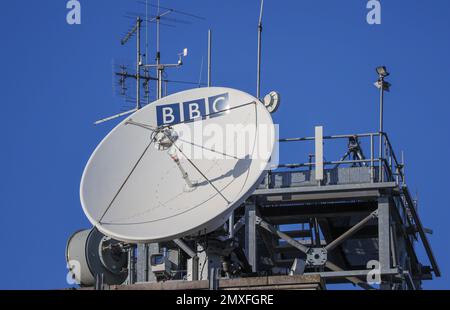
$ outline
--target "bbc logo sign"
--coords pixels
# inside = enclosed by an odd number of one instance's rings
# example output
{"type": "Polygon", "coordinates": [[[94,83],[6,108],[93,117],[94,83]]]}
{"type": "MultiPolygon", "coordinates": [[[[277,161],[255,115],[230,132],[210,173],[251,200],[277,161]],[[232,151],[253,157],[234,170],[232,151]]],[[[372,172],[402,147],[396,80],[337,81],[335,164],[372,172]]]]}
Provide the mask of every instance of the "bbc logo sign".
{"type": "Polygon", "coordinates": [[[230,108],[229,101],[229,96],[228,92],[223,94],[201,99],[178,103],[156,106],[157,120],[157,126],[177,124],[183,122],[187,122],[204,119],[205,117],[212,118],[220,116],[230,108]]]}

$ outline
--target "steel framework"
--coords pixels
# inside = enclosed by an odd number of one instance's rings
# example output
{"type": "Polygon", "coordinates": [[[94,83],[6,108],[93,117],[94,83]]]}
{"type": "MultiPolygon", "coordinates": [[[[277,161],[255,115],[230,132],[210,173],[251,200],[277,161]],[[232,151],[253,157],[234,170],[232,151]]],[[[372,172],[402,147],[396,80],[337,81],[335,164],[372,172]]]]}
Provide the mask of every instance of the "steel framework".
{"type": "MultiPolygon", "coordinates": [[[[264,181],[246,202],[234,212],[226,227],[203,237],[178,239],[166,243],[138,245],[130,254],[130,274],[127,284],[157,282],[158,280],[151,270],[149,259],[151,255],[162,253],[172,262],[172,275],[165,280],[208,281],[210,289],[220,289],[221,280],[251,277],[256,281],[262,277],[281,275],[287,276],[291,275],[318,276],[324,284],[351,283],[365,289],[421,289],[423,280],[429,280],[441,274],[427,237],[429,230],[424,228],[417,212],[417,202],[412,198],[405,180],[405,165],[397,159],[388,136],[384,133],[327,136],[319,137],[328,144],[335,141],[348,141],[346,154],[337,161],[313,161],[311,155],[308,162],[297,164],[282,164],[268,173],[264,181]],[[419,242],[423,245],[430,265],[421,262],[417,254],[415,245],[419,242]],[[230,256],[241,263],[238,272],[233,272],[227,262],[230,256]],[[370,145],[370,150],[366,159],[362,145],[370,145]],[[299,272],[292,269],[302,261],[304,268],[299,272]],[[382,151],[374,149],[376,144],[382,145],[382,151]],[[316,172],[322,176],[316,180],[316,172]],[[320,162],[320,169],[315,163],[320,162]]],[[[281,139],[280,143],[314,141],[317,137],[281,139]]]]}

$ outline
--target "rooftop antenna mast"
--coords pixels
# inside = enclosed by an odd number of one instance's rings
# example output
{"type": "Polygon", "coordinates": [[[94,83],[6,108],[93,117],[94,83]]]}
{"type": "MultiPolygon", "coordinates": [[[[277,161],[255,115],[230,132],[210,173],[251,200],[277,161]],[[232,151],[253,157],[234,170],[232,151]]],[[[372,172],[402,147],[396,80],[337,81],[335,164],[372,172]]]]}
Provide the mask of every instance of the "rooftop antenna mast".
{"type": "Polygon", "coordinates": [[[257,75],[257,85],[256,96],[259,100],[260,99],[260,95],[261,75],[261,59],[262,39],[262,32],[263,28],[262,24],[263,12],[264,0],[261,0],[260,13],[258,27],[258,46],[257,75]]]}
{"type": "Polygon", "coordinates": [[[137,53],[136,58],[136,110],[138,110],[141,108],[140,99],[140,68],[142,63],[141,54],[141,27],[142,21],[140,17],[137,18],[136,27],[136,33],[137,37],[136,42],[137,43],[136,50],[137,53]]]}
{"type": "Polygon", "coordinates": [[[133,113],[141,109],[143,103],[141,93],[141,81],[145,91],[144,100],[149,104],[149,81],[157,81],[156,96],[159,100],[163,95],[163,82],[167,83],[169,82],[185,84],[198,84],[189,82],[164,79],[164,72],[166,68],[175,67],[179,67],[183,65],[182,58],[187,56],[188,52],[187,48],[177,55],[179,58],[177,63],[169,64],[161,64],[160,39],[160,26],[165,26],[174,27],[173,25],[161,22],[161,18],[164,21],[177,23],[190,24],[190,21],[172,18],[167,18],[166,16],[173,13],[190,17],[204,20],[204,18],[196,15],[160,6],[158,0],[158,5],[152,5],[147,1],[137,1],[146,6],[145,19],[139,16],[143,14],[128,13],[125,17],[135,19],[136,21],[131,30],[127,32],[121,40],[121,45],[127,44],[132,37],[136,35],[136,64],[135,73],[128,72],[126,66],[120,66],[120,71],[113,73],[119,77],[119,84],[121,88],[121,95],[125,96],[128,103],[131,99],[135,103],[135,107],[130,110],[108,117],[99,120],[94,123],[96,125],[133,113]],[[141,52],[141,35],[142,25],[145,20],[146,23],[146,34],[148,31],[148,23],[155,23],[157,32],[156,43],[156,64],[147,64],[148,52],[148,43],[146,40],[145,53],[145,60],[141,52]],[[130,78],[136,80],[136,98],[126,97],[126,85],[126,81],[130,78]],[[157,8],[157,14],[149,17],[148,12],[148,7],[152,7],[157,8]],[[150,76],[149,72],[149,68],[156,68],[157,78],[150,76]]]}
{"type": "Polygon", "coordinates": [[[121,71],[114,74],[120,78],[119,83],[121,87],[121,93],[124,97],[126,94],[126,81],[129,77],[136,80],[136,91],[135,106],[133,109],[108,117],[99,120],[94,123],[96,125],[130,114],[135,112],[142,108],[141,97],[141,80],[143,79],[145,84],[148,84],[149,81],[154,79],[147,74],[141,75],[142,60],[141,47],[141,35],[142,21],[143,21],[140,17],[136,17],[136,22],[130,31],[129,30],[121,40],[121,45],[126,45],[135,34],[136,36],[136,70],[135,74],[127,72],[125,66],[120,66],[121,71]]]}
{"type": "MultiPolygon", "coordinates": [[[[387,70],[386,66],[380,66],[375,69],[378,75],[378,79],[374,84],[380,91],[380,111],[379,124],[379,145],[380,163],[380,167],[382,167],[383,150],[384,138],[384,93],[390,91],[390,88],[392,85],[384,79],[390,75],[390,74],[387,70]]],[[[384,176],[380,168],[379,177],[382,182],[383,180],[384,176]]]]}
{"type": "Polygon", "coordinates": [[[160,29],[161,23],[161,19],[166,19],[170,21],[181,22],[186,23],[185,21],[174,19],[168,19],[166,16],[173,13],[182,15],[198,19],[203,19],[205,18],[196,15],[184,12],[170,8],[160,6],[160,0],[157,5],[148,4],[147,2],[140,2],[140,3],[156,8],[157,10],[156,16],[147,21],[156,23],[156,55],[155,64],[146,64],[142,67],[149,68],[155,68],[157,76],[157,85],[156,91],[158,100],[163,96],[163,77],[165,69],[168,68],[179,67],[183,65],[182,58],[188,56],[188,51],[186,47],[182,52],[178,54],[179,58],[177,63],[169,64],[161,64],[161,53],[160,42],[161,34],[160,29]]]}

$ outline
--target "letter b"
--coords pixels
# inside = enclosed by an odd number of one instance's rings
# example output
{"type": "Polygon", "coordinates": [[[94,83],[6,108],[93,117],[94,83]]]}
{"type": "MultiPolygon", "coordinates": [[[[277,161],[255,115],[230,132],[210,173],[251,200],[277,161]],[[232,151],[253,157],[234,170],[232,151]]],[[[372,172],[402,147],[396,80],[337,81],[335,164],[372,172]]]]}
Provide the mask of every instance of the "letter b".
{"type": "Polygon", "coordinates": [[[186,121],[194,120],[195,119],[200,118],[206,114],[205,101],[205,99],[198,99],[200,100],[185,102],[183,103],[184,119],[186,121]]]}
{"type": "Polygon", "coordinates": [[[180,108],[178,104],[171,104],[167,105],[156,106],[157,118],[157,124],[158,126],[163,125],[168,125],[181,122],[180,121],[180,108]]]}

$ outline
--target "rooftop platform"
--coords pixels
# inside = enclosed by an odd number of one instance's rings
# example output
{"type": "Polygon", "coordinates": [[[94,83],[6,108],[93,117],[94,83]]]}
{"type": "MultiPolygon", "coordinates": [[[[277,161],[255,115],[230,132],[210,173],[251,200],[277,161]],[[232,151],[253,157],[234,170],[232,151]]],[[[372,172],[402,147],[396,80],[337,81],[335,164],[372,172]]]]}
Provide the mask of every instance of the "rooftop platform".
{"type": "MultiPolygon", "coordinates": [[[[440,276],[440,271],[417,211],[417,202],[411,196],[405,181],[404,170],[404,163],[398,161],[386,134],[371,133],[360,135],[347,135],[318,137],[327,143],[338,140],[348,140],[348,150],[340,160],[326,162],[314,157],[323,156],[323,148],[317,152],[317,143],[315,154],[311,155],[308,162],[299,164],[280,164],[278,169],[271,171],[249,200],[245,210],[240,210],[241,220],[245,218],[247,238],[246,242],[247,255],[252,266],[264,266],[261,256],[266,256],[278,266],[290,267],[295,258],[304,257],[311,262],[306,266],[305,275],[319,274],[327,283],[338,283],[351,282],[364,288],[373,288],[366,283],[369,272],[372,268],[378,269],[381,280],[381,288],[392,289],[420,289],[422,280],[432,279],[433,275],[440,276]],[[423,246],[428,257],[428,264],[421,262],[417,255],[416,242],[423,246]],[[321,249],[323,259],[315,261],[310,254],[315,249],[321,249]],[[364,138],[370,147],[370,156],[365,158],[362,146],[364,138]],[[258,239],[263,239],[262,246],[258,239]],[[315,177],[318,172],[321,178],[315,177]]],[[[314,141],[317,137],[283,139],[279,142],[289,142],[314,141]]]]}

